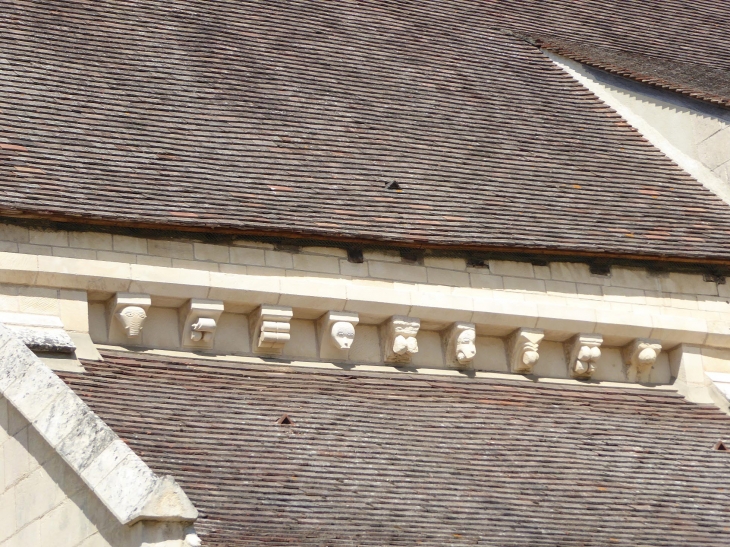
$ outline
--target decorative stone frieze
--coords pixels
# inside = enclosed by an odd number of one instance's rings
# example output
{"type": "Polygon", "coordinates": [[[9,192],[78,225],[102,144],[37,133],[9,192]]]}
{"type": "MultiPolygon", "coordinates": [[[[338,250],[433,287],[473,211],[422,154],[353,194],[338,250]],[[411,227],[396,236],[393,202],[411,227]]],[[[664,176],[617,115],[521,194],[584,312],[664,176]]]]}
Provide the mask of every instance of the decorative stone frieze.
{"type": "Polygon", "coordinates": [[[249,325],[253,351],[257,353],[273,355],[281,354],[285,345],[290,340],[290,322],[293,315],[292,308],[279,306],[262,305],[249,315],[249,325]]]}
{"type": "Polygon", "coordinates": [[[539,358],[539,345],[544,337],[544,331],[537,329],[521,328],[514,332],[507,341],[508,355],[508,360],[510,364],[510,368],[512,372],[523,374],[532,374],[534,366],[537,362],[539,358]]]}
{"type": "Polygon", "coordinates": [[[110,316],[108,323],[111,327],[112,321],[118,321],[122,326],[128,338],[135,339],[139,336],[143,328],[145,320],[147,316],[147,311],[151,305],[151,298],[148,294],[125,293],[117,293],[110,301],[108,305],[108,312],[110,316]]]}
{"type": "Polygon", "coordinates": [[[601,355],[601,351],[600,347],[603,341],[603,336],[596,334],[577,334],[564,344],[569,373],[572,378],[583,379],[589,379],[595,371],[596,364],[601,355]]]}
{"type": "Polygon", "coordinates": [[[476,354],[476,337],[475,324],[464,322],[456,322],[449,328],[443,332],[443,340],[447,365],[456,368],[465,368],[472,362],[476,354]]]}
{"type": "Polygon", "coordinates": [[[381,327],[381,337],[383,348],[383,361],[387,363],[405,364],[410,363],[411,355],[418,353],[418,346],[416,337],[420,326],[420,319],[396,315],[387,320],[381,327]]]}
{"type": "Polygon", "coordinates": [[[627,367],[627,377],[630,382],[648,382],[652,367],[653,367],[662,348],[661,344],[657,340],[641,339],[636,339],[622,349],[622,354],[624,362],[627,367]]]}
{"type": "Polygon", "coordinates": [[[213,347],[215,333],[220,316],[224,310],[224,302],[217,300],[194,299],[188,301],[179,311],[179,316],[181,323],[181,345],[184,347],[205,349],[209,349],[213,347]]]}
{"type": "Polygon", "coordinates": [[[336,360],[347,360],[355,337],[355,326],[359,321],[359,317],[357,313],[339,312],[330,311],[321,317],[318,323],[319,351],[321,359],[336,360]]]}

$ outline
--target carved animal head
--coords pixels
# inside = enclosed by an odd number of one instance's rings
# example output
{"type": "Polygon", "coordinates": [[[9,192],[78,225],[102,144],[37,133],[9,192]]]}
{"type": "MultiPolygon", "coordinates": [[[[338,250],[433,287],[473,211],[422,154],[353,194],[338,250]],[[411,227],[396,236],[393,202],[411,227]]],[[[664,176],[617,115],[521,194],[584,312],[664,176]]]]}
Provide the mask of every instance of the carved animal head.
{"type": "Polygon", "coordinates": [[[349,349],[353,345],[355,334],[355,326],[348,322],[340,321],[335,323],[332,325],[331,334],[332,338],[336,345],[341,349],[349,349]]]}
{"type": "Polygon", "coordinates": [[[476,356],[476,348],[475,344],[476,336],[475,331],[471,329],[466,329],[459,334],[456,343],[457,361],[462,364],[470,362],[476,356]]]}
{"type": "Polygon", "coordinates": [[[142,307],[136,306],[127,306],[120,311],[117,315],[124,327],[128,337],[138,336],[143,327],[143,323],[146,318],[146,312],[142,307]]]}

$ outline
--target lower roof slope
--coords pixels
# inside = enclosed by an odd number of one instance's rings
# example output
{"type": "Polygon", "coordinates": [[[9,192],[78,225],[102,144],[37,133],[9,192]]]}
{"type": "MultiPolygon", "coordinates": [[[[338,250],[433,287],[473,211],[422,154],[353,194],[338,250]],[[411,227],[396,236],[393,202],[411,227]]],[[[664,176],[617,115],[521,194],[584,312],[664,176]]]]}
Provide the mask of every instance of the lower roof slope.
{"type": "Polygon", "coordinates": [[[563,546],[648,545],[727,545],[730,539],[730,453],[711,450],[717,439],[730,436],[730,419],[712,407],[689,404],[673,392],[447,378],[434,376],[366,374],[273,366],[209,363],[109,353],[103,363],[85,362],[86,374],[62,373],[63,379],[158,473],[172,473],[201,513],[196,528],[206,546],[269,545],[559,545],[563,546]],[[276,424],[285,413],[295,425],[276,424]]]}
{"type": "Polygon", "coordinates": [[[54,218],[148,226],[177,225],[200,230],[224,230],[423,245],[560,251],[730,261],[730,208],[660,153],[603,103],[549,61],[537,48],[508,33],[510,26],[491,2],[456,0],[335,2],[147,0],[132,3],[0,0],[0,214],[32,214],[54,218]]]}

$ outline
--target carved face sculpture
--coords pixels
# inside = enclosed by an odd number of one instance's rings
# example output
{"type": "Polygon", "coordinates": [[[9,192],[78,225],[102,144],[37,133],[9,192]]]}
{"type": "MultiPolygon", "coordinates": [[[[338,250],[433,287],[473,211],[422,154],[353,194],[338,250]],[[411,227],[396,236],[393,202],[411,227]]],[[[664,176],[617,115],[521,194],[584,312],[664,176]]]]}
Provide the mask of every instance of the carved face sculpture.
{"type": "Polygon", "coordinates": [[[143,323],[146,318],[146,312],[142,307],[136,306],[127,306],[117,314],[124,327],[128,337],[138,336],[143,327],[143,323]]]}
{"type": "Polygon", "coordinates": [[[402,335],[397,335],[394,340],[393,351],[395,354],[402,355],[406,353],[414,354],[418,352],[418,348],[417,341],[415,337],[406,337],[402,335]]]}
{"type": "Polygon", "coordinates": [[[461,332],[458,336],[456,344],[456,350],[457,354],[456,357],[458,362],[463,364],[469,362],[474,358],[476,351],[475,341],[476,337],[475,331],[471,329],[468,329],[461,332]]]}
{"type": "Polygon", "coordinates": [[[351,323],[342,321],[340,322],[336,322],[332,325],[331,334],[333,341],[337,347],[344,350],[351,348],[354,341],[355,333],[355,327],[351,323]]]}

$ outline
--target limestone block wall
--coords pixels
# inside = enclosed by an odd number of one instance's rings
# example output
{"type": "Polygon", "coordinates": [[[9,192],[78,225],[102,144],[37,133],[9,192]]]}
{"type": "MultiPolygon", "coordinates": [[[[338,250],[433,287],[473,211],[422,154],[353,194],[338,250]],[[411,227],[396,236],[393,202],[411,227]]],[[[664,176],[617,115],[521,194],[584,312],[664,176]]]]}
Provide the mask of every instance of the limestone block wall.
{"type": "Polygon", "coordinates": [[[725,200],[730,199],[730,110],[695,100],[670,91],[662,90],[597,70],[546,51],[548,56],[615,110],[650,141],[683,168],[725,200]]]}
{"type": "Polygon", "coordinates": [[[692,344],[717,352],[720,372],[730,372],[730,284],[696,274],[670,272],[659,274],[640,268],[612,267],[608,275],[593,275],[587,264],[562,262],[536,265],[526,262],[495,260],[469,265],[464,257],[428,255],[413,261],[393,250],[364,251],[362,263],[351,262],[344,249],[332,247],[278,247],[273,244],[243,239],[217,244],[191,239],[164,240],[107,233],[50,230],[6,224],[0,226],[0,293],[7,296],[0,304],[19,309],[41,303],[31,298],[46,298],[48,309],[60,310],[69,294],[76,298],[76,325],[87,326],[94,343],[117,346],[130,344],[120,325],[109,322],[107,305],[117,292],[145,293],[152,298],[141,336],[133,345],[139,348],[182,350],[179,311],[192,298],[221,300],[224,304],[213,346],[206,354],[252,356],[248,317],[261,304],[292,307],[291,338],[283,348],[283,359],[318,361],[317,320],[329,310],[359,313],[355,339],[347,360],[356,364],[382,364],[380,325],[394,314],[420,318],[419,352],[411,357],[416,368],[448,368],[441,334],[456,320],[475,323],[477,354],[468,368],[475,371],[508,372],[506,339],[517,327],[544,329],[545,335],[534,374],[565,379],[567,370],[564,342],[581,331],[603,335],[601,364],[593,379],[624,382],[628,379],[620,349],[636,337],[660,339],[664,345],[648,381],[666,385],[672,377],[667,355],[678,344],[692,344]]]}
{"type": "Polygon", "coordinates": [[[185,524],[172,522],[139,522],[132,526],[121,525],[79,477],[45,441],[28,421],[0,396],[0,547],[34,547],[38,546],[69,547],[190,547],[185,541],[185,524]]]}

